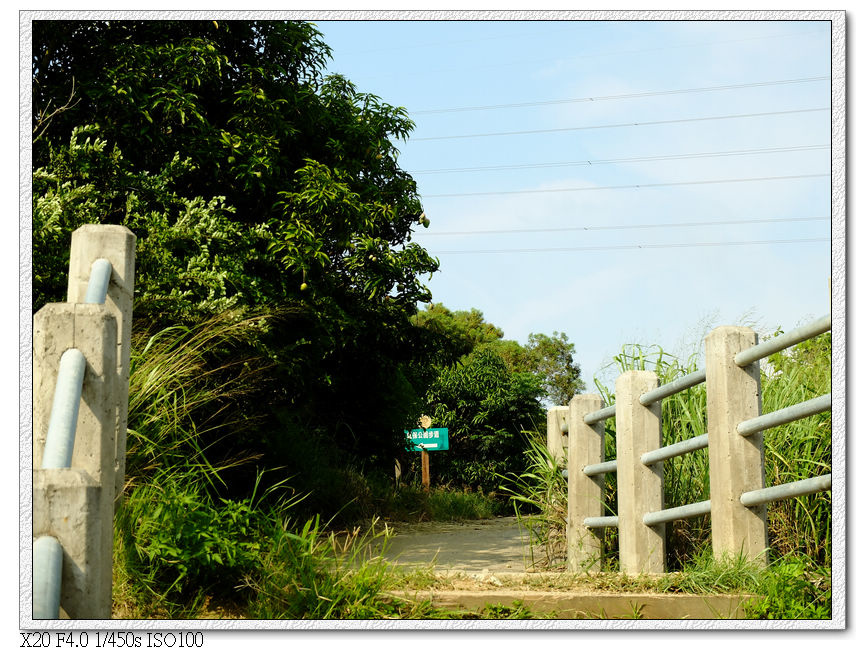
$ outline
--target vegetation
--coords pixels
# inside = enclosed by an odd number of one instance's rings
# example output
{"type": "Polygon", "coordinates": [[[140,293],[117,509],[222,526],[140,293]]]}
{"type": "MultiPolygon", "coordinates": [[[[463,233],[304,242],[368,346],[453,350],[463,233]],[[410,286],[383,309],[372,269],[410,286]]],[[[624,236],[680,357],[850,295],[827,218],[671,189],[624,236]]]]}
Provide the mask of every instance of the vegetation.
{"type": "MultiPolygon", "coordinates": [[[[123,224],[137,234],[136,318],[157,328],[195,324],[230,309],[263,310],[278,316],[247,345],[273,362],[270,372],[276,382],[250,382],[248,399],[270,422],[262,430],[280,431],[287,423],[328,436],[341,453],[371,465],[389,463],[402,443],[402,429],[417,418],[424,386],[411,384],[405,376],[420,347],[410,320],[417,302],[431,298],[421,279],[438,269],[438,263],[410,239],[425,218],[413,179],[399,168],[395,140],[406,138],[413,126],[404,109],[387,105],[338,76],[322,76],[329,50],[311,23],[275,21],[35,21],[33,28],[33,167],[34,311],[49,301],[62,300],[70,232],[83,223],[123,224]]],[[[250,435],[243,445],[280,463],[279,449],[250,435]]]]}
{"type": "MultiPolygon", "coordinates": [[[[406,111],[360,91],[343,77],[322,73],[330,51],[313,24],[287,21],[37,21],[33,23],[33,310],[63,299],[71,233],[82,224],[123,224],[138,236],[125,489],[115,528],[115,599],[123,615],[143,617],[199,616],[214,610],[270,618],[469,617],[388,597],[394,578],[388,566],[370,550],[388,542],[383,519],[466,519],[502,515],[509,495],[525,510],[537,509],[531,525],[548,561],[560,556],[564,521],[563,481],[538,438],[546,404],[563,403],[585,388],[572,344],[564,333],[530,334],[525,345],[510,340],[478,310],[452,311],[434,302],[424,283],[440,264],[412,240],[414,229],[429,226],[413,178],[400,168],[397,144],[413,131],[406,111]],[[434,489],[428,494],[419,487],[419,455],[405,450],[404,429],[414,427],[422,413],[450,431],[450,451],[433,457],[434,489]],[[519,477],[501,494],[501,476],[519,477]],[[403,480],[394,481],[394,460],[403,466],[403,480]]],[[[829,497],[821,494],[770,508],[770,533],[777,552],[814,558],[819,567],[831,562],[829,497]]],[[[829,466],[829,419],[818,419],[777,429],[766,437],[768,481],[786,482],[829,466]]],[[[827,392],[829,335],[770,360],[764,393],[766,407],[827,392]]],[[[669,443],[702,433],[704,394],[698,387],[664,402],[669,443]]],[[[673,465],[664,488],[669,504],[704,500],[706,457],[696,454],[673,465]]],[[[684,567],[705,549],[708,527],[700,519],[670,527],[670,566],[684,567]]],[[[631,347],[616,359],[621,369],[651,365],[666,382],[693,369],[660,351],[631,347]]],[[[778,567],[777,593],[785,594],[783,578],[822,587],[826,578],[808,563],[797,574],[788,563],[778,567]]],[[[531,615],[520,603],[484,612],[485,618],[525,617],[531,615]]],[[[614,426],[610,423],[607,455],[614,456],[614,426]]],[[[613,484],[608,486],[608,506],[615,509],[613,484]]]]}
{"type": "MultiPolygon", "coordinates": [[[[748,579],[749,590],[766,597],[748,611],[752,616],[764,618],[827,618],[831,613],[831,492],[822,493],[771,503],[768,508],[770,562],[767,570],[748,579]]],[[[567,484],[558,465],[547,450],[545,440],[537,438],[526,452],[529,470],[518,476],[506,477],[506,489],[530,531],[539,557],[533,558],[539,566],[560,567],[564,564],[567,484]]],[[[762,369],[762,411],[771,412],[830,391],[831,334],[826,333],[768,358],[762,369]]],[[[766,485],[777,485],[827,473],[831,470],[831,418],[828,412],[764,431],[766,485]]],[[[712,580],[713,589],[730,575],[729,565],[711,560],[711,532],[707,515],[673,523],[666,527],[667,568],[699,584],[720,571],[720,577],[712,580]]],[[[709,499],[708,454],[704,449],[665,462],[664,498],[668,508],[709,499]]],[[[662,406],[663,445],[668,445],[706,433],[704,383],[665,399],[662,406]]],[[[635,369],[656,371],[662,385],[697,370],[695,356],[684,363],[660,349],[627,345],[614,361],[619,372],[635,369]]],[[[616,569],[617,529],[605,529],[606,569],[616,569]]],[[[617,512],[614,474],[605,476],[605,508],[611,515],[617,512]]],[[[614,418],[605,424],[605,458],[616,458],[614,418]]],[[[615,401],[614,395],[598,382],[597,387],[608,404],[615,401]]]]}

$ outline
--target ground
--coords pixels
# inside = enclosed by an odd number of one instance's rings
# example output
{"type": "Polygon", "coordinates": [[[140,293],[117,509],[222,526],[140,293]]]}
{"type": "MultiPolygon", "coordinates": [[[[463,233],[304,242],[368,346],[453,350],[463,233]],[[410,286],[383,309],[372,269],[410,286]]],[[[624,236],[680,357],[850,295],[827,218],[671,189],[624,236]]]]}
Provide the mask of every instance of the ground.
{"type": "Polygon", "coordinates": [[[425,522],[417,524],[402,524],[395,527],[395,535],[387,545],[384,555],[386,559],[404,565],[429,567],[434,561],[436,570],[448,570],[470,572],[524,572],[530,568],[531,563],[528,553],[528,532],[519,523],[516,517],[502,517],[494,519],[458,523],[450,522],[425,522]]]}

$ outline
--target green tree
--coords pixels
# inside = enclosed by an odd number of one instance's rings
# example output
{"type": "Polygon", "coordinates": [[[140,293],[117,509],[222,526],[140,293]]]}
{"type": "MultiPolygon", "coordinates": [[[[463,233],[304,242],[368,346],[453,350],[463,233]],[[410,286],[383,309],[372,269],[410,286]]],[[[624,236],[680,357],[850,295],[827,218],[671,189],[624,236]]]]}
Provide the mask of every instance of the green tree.
{"type": "MultiPolygon", "coordinates": [[[[302,287],[320,296],[353,294],[364,304],[394,300],[407,307],[430,297],[417,278],[434,271],[438,264],[410,239],[422,212],[414,181],[396,165],[398,152],[392,140],[407,137],[413,126],[404,109],[389,106],[338,76],[322,77],[321,69],[330,53],[312,24],[280,21],[35,21],[33,31],[33,167],[55,169],[54,153],[69,146],[73,132],[85,125],[99,125],[90,133],[106,142],[108,151],[118,150],[137,175],[112,176],[109,166],[89,170],[99,191],[110,196],[99,209],[80,216],[92,222],[117,223],[124,221],[129,196],[151,198],[144,177],[160,174],[178,196],[186,199],[223,197],[233,222],[258,231],[255,244],[234,249],[243,259],[242,274],[231,277],[225,290],[244,304],[305,297],[302,287]]],[[[146,238],[151,231],[140,226],[136,234],[146,238]]],[[[168,221],[180,219],[178,214],[167,214],[168,221]]]]}
{"type": "MultiPolygon", "coordinates": [[[[364,456],[388,457],[400,445],[402,427],[417,414],[419,396],[425,389],[408,370],[422,343],[409,319],[430,295],[423,282],[439,264],[412,240],[412,230],[426,223],[414,180],[399,167],[395,141],[405,139],[414,127],[405,110],[358,91],[346,78],[322,74],[330,51],[313,24],[287,21],[34,21],[33,26],[33,115],[34,309],[63,298],[70,232],[83,223],[126,224],[138,237],[135,316],[150,325],[192,324],[231,308],[268,311],[274,314],[255,343],[274,364],[273,383],[250,395],[248,409],[278,411],[339,449],[364,456]]],[[[260,430],[260,439],[244,438],[235,444],[272,451],[280,430],[277,422],[260,430]]],[[[281,463],[278,454],[263,454],[272,464],[281,463]]]]}
{"type": "Polygon", "coordinates": [[[485,321],[482,312],[474,308],[468,311],[452,311],[440,303],[430,303],[424,310],[420,310],[412,319],[413,323],[420,328],[426,337],[431,348],[431,361],[441,364],[452,363],[481,345],[501,340],[504,334],[502,330],[494,325],[485,321]]]}
{"type": "Polygon", "coordinates": [[[546,399],[555,405],[567,405],[573,396],[586,388],[581,378],[580,367],[573,360],[574,345],[569,342],[566,333],[553,332],[552,336],[541,334],[529,334],[527,347],[527,368],[541,378],[546,399]]]}
{"type": "Polygon", "coordinates": [[[449,428],[449,451],[435,455],[436,476],[459,485],[479,486],[486,490],[496,489],[500,483],[495,474],[518,473],[524,469],[524,451],[527,446],[525,432],[537,431],[544,415],[539,400],[542,393],[539,379],[531,373],[511,372],[502,357],[489,347],[479,347],[454,365],[443,369],[426,395],[434,425],[449,428]]]}

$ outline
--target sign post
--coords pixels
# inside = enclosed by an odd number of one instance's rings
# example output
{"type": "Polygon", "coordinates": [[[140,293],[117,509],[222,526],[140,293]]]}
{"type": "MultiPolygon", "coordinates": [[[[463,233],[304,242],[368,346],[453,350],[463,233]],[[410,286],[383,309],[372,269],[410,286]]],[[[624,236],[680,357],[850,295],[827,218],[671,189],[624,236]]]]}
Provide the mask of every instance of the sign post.
{"type": "Polygon", "coordinates": [[[407,447],[412,450],[419,450],[421,454],[422,474],[422,485],[427,493],[430,488],[430,472],[429,451],[448,450],[448,428],[429,428],[430,420],[426,415],[421,420],[422,429],[405,430],[407,447]]]}
{"type": "Polygon", "coordinates": [[[430,487],[430,476],[429,453],[425,449],[421,449],[422,471],[422,484],[425,492],[429,493],[430,487]]]}

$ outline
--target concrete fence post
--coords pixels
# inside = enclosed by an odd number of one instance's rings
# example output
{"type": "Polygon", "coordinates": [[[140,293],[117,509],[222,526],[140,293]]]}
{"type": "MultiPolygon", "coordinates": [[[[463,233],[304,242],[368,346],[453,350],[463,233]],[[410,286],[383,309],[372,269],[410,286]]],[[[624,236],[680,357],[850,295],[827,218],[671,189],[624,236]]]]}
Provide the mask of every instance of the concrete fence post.
{"type": "Polygon", "coordinates": [[[114,470],[115,498],[120,498],[125,478],[126,434],[127,426],[129,373],[135,264],[135,235],[125,226],[87,224],[72,233],[67,299],[69,303],[84,303],[93,264],[97,259],[106,259],[111,265],[112,269],[105,306],[109,313],[115,316],[117,324],[117,372],[121,396],[116,425],[117,429],[114,470]]]}
{"type": "Polygon", "coordinates": [[[559,466],[563,466],[568,454],[568,445],[569,437],[568,433],[569,421],[569,406],[554,406],[547,411],[547,448],[550,454],[559,466]]]}
{"type": "Polygon", "coordinates": [[[33,390],[34,474],[33,512],[34,538],[46,535],[56,537],[63,547],[61,606],[71,618],[110,618],[116,442],[115,433],[120,404],[117,374],[117,324],[114,316],[102,305],[64,303],[47,305],[34,316],[33,340],[34,344],[33,390]],[[79,349],[86,361],[71,467],[67,469],[40,469],[61,356],[69,348],[79,349]]]}
{"type": "Polygon", "coordinates": [[[660,573],[665,572],[665,525],[646,526],[642,521],[645,514],[663,509],[663,462],[647,466],[641,462],[641,455],[662,447],[661,414],[661,401],[643,407],[638,400],[641,394],[658,387],[658,376],[652,371],[628,371],[619,376],[616,382],[616,437],[620,567],[625,574],[660,573]]]}
{"type": "Polygon", "coordinates": [[[582,471],[585,466],[604,462],[604,420],[589,426],[584,421],[584,415],[603,408],[603,400],[599,394],[576,394],[569,403],[568,478],[567,560],[568,570],[574,572],[600,571],[603,557],[603,528],[597,531],[587,528],[583,523],[586,517],[599,517],[603,515],[603,493],[604,475],[588,476],[582,471]]]}
{"type": "Polygon", "coordinates": [[[766,515],[766,504],[747,508],[739,501],[742,493],[765,487],[763,440],[761,431],[745,437],[739,434],[736,428],[740,422],[759,416],[761,409],[761,385],[759,365],[756,361],[743,368],[736,365],[734,358],[737,353],[757,344],[757,335],[753,330],[743,327],[724,326],[714,329],[706,338],[706,365],[707,417],[709,444],[711,520],[713,554],[719,559],[725,555],[736,556],[740,554],[759,565],[765,565],[767,561],[765,552],[768,546],[766,515]]]}

